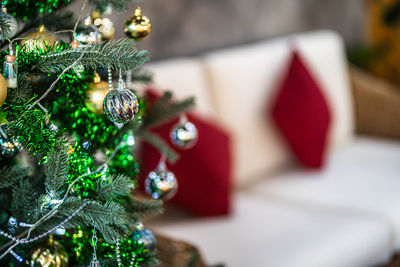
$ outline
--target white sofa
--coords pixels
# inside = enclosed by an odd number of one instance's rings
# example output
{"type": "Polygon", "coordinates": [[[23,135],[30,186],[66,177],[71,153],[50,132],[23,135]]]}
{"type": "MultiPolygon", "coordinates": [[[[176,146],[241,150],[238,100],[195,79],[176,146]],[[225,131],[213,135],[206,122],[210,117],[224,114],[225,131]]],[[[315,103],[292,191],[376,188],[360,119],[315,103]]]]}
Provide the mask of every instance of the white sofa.
{"type": "Polygon", "coordinates": [[[336,33],[329,31],[319,31],[270,40],[250,45],[213,52],[194,58],[178,58],[150,64],[146,67],[155,73],[155,82],[159,88],[172,90],[178,98],[194,95],[197,101],[197,113],[216,120],[230,132],[233,138],[235,195],[234,200],[234,211],[232,215],[212,218],[177,217],[159,218],[150,223],[151,228],[161,233],[191,242],[199,247],[208,263],[223,263],[230,267],[241,266],[264,267],[355,267],[378,266],[387,263],[396,252],[400,251],[400,142],[382,140],[359,137],[354,135],[353,105],[343,41],[336,33]],[[332,111],[334,120],[330,136],[328,165],[320,171],[303,170],[295,166],[291,155],[272,122],[267,122],[264,115],[266,105],[270,105],[281,75],[287,64],[293,44],[299,50],[322,86],[332,111]]]}

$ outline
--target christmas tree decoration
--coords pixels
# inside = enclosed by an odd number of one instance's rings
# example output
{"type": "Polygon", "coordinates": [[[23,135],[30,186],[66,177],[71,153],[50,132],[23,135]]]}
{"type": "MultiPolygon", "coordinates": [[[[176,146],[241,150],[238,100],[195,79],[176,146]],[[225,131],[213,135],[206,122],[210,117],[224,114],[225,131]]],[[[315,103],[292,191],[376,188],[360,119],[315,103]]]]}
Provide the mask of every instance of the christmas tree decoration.
{"type": "MultiPolygon", "coordinates": [[[[133,237],[129,229],[136,227],[136,222],[161,211],[161,201],[134,199],[131,194],[139,172],[139,165],[133,152],[136,136],[151,139],[148,125],[156,124],[166,117],[184,112],[191,106],[189,102],[176,106],[160,105],[157,113],[149,116],[153,104],[135,96],[132,90],[128,90],[120,75],[120,81],[113,86],[111,70],[133,70],[133,82],[149,82],[151,78],[136,70],[150,57],[148,52],[137,48],[134,39],[121,39],[97,44],[100,33],[106,38],[111,38],[113,30],[112,22],[100,15],[96,25],[89,23],[78,29],[80,17],[90,8],[104,10],[108,5],[118,12],[126,6],[127,0],[82,1],[81,13],[76,15],[79,21],[72,21],[74,17],[64,12],[55,12],[62,6],[68,5],[72,0],[8,0],[4,2],[13,16],[24,23],[24,28],[11,40],[5,40],[1,62],[4,66],[0,81],[0,153],[2,189],[0,193],[1,212],[0,217],[0,246],[2,250],[0,257],[0,266],[89,266],[115,266],[116,245],[119,244],[119,266],[152,266],[157,264],[154,236],[141,226],[133,237]],[[54,34],[72,34],[73,42],[56,41],[43,27],[26,37],[21,36],[40,23],[46,23],[54,34]],[[98,74],[93,74],[94,69],[103,76],[102,70],[108,70],[111,78],[108,89],[98,74]],[[98,236],[98,242],[91,242],[91,235],[98,236]],[[17,155],[21,147],[22,142],[24,151],[17,155]],[[7,41],[11,47],[6,50],[7,41]],[[117,129],[116,124],[124,126],[117,129]],[[129,125],[122,125],[130,120],[129,125]],[[49,237],[49,241],[41,242],[49,237]],[[98,115],[104,112],[106,116],[98,115]]],[[[0,31],[9,36],[6,14],[1,15],[0,31]]],[[[171,155],[169,148],[156,143],[156,147],[171,155]]],[[[166,187],[160,190],[168,198],[166,187]]]]}
{"type": "Polygon", "coordinates": [[[3,75],[0,74],[0,108],[3,105],[6,99],[7,95],[7,83],[3,76],[3,75]]]}
{"type": "Polygon", "coordinates": [[[110,40],[114,38],[115,32],[115,28],[113,22],[108,18],[102,18],[99,13],[100,12],[94,11],[93,11],[91,15],[92,21],[93,19],[93,24],[97,27],[101,35],[103,40],[110,40]]]}
{"type": "Polygon", "coordinates": [[[135,94],[131,91],[127,89],[124,80],[123,82],[121,71],[120,76],[118,84],[116,89],[111,90],[106,96],[103,103],[103,109],[105,114],[112,122],[117,123],[127,123],[135,117],[138,112],[139,108],[139,104],[135,94]]]}
{"type": "Polygon", "coordinates": [[[100,264],[97,258],[96,248],[98,240],[96,232],[96,229],[93,230],[92,240],[93,252],[93,256],[92,260],[90,264],[90,267],[100,267],[100,264]]]}
{"type": "Polygon", "coordinates": [[[109,87],[107,82],[101,80],[101,79],[100,75],[96,72],[94,77],[94,81],[88,85],[88,88],[86,92],[86,99],[85,103],[88,109],[92,112],[96,114],[104,114],[103,107],[103,103],[106,96],[109,92],[109,87]]]}
{"type": "Polygon", "coordinates": [[[76,40],[76,36],[70,44],[70,47],[74,49],[76,49],[80,47],[80,43],[76,40]]]}
{"type": "Polygon", "coordinates": [[[152,251],[155,249],[156,243],[156,239],[154,235],[151,230],[145,228],[143,229],[137,229],[133,232],[131,237],[133,241],[137,243],[142,245],[144,250],[151,251],[152,251]]]}
{"type": "Polygon", "coordinates": [[[186,116],[181,116],[181,118],[179,122],[173,128],[170,135],[172,143],[177,146],[184,149],[188,149],[194,146],[196,143],[198,139],[198,134],[196,126],[192,123],[187,120],[186,116]]]}
{"type": "Polygon", "coordinates": [[[133,132],[134,131],[128,131],[128,133],[124,135],[124,137],[123,138],[127,146],[131,147],[135,146],[136,143],[135,138],[133,132]]]}
{"type": "Polygon", "coordinates": [[[178,184],[175,175],[167,169],[164,157],[162,157],[156,169],[149,173],[145,181],[145,189],[146,193],[150,195],[155,199],[162,199],[167,200],[173,197],[176,193],[178,188],[178,184]]]}
{"type": "Polygon", "coordinates": [[[2,12],[7,15],[9,26],[10,26],[9,28],[10,32],[7,38],[11,38],[14,37],[18,30],[18,24],[16,18],[11,15],[7,13],[7,9],[4,6],[2,12]]]}
{"type": "Polygon", "coordinates": [[[10,217],[8,220],[7,225],[9,233],[14,234],[15,234],[15,233],[18,228],[18,224],[19,226],[17,219],[14,217],[10,217]]]}
{"type": "Polygon", "coordinates": [[[57,39],[51,34],[47,32],[45,26],[41,24],[35,32],[28,34],[25,39],[21,41],[21,45],[23,45],[27,52],[28,51],[33,51],[37,49],[41,49],[46,51],[49,47],[53,47],[57,41],[57,39]]]}
{"type": "Polygon", "coordinates": [[[38,266],[64,267],[68,267],[69,258],[68,254],[62,245],[58,241],[54,240],[54,236],[49,236],[48,240],[37,245],[30,253],[29,266],[35,267],[38,266]]]}
{"type": "Polygon", "coordinates": [[[4,61],[3,70],[3,75],[6,82],[8,88],[12,88],[13,89],[17,88],[18,68],[18,63],[15,56],[12,49],[11,51],[10,49],[10,54],[6,56],[6,60],[4,61]]]}
{"type": "Polygon", "coordinates": [[[134,15],[125,22],[124,27],[124,31],[128,37],[132,38],[136,40],[141,40],[148,36],[151,31],[151,24],[149,19],[145,16],[141,14],[141,8],[137,7],[134,12],[134,15]]]}
{"type": "Polygon", "coordinates": [[[65,227],[61,226],[62,227],[57,228],[53,233],[56,235],[65,235],[66,231],[65,227]]]}
{"type": "Polygon", "coordinates": [[[100,33],[98,28],[92,23],[92,19],[89,15],[84,21],[83,25],[82,25],[77,29],[76,36],[76,41],[77,41],[82,45],[100,43],[102,39],[101,33],[100,33]]]}
{"type": "Polygon", "coordinates": [[[15,156],[19,151],[22,147],[20,143],[18,141],[10,139],[11,138],[4,138],[1,134],[0,137],[0,156],[6,158],[10,158],[15,156]]]}

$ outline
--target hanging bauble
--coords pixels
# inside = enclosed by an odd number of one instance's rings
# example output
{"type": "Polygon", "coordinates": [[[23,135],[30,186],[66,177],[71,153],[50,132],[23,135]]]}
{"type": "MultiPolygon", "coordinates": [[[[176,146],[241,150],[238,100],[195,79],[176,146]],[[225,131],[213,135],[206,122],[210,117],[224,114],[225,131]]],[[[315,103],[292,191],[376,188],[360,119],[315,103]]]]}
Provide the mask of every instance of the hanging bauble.
{"type": "Polygon", "coordinates": [[[160,162],[155,170],[149,173],[145,181],[145,189],[146,193],[150,195],[155,199],[162,199],[167,200],[173,197],[177,191],[178,185],[175,175],[167,169],[166,165],[164,161],[160,161],[160,162]]]}
{"type": "Polygon", "coordinates": [[[151,24],[149,19],[145,16],[141,14],[141,8],[137,7],[134,12],[134,15],[125,22],[124,27],[124,31],[128,37],[132,38],[136,40],[140,40],[146,37],[151,31],[151,24]]]}
{"type": "Polygon", "coordinates": [[[136,229],[132,234],[132,240],[137,243],[143,245],[143,249],[148,251],[152,251],[155,249],[156,243],[156,239],[154,235],[151,230],[147,229],[136,229]]]}
{"type": "Polygon", "coordinates": [[[83,45],[91,44],[96,43],[100,43],[102,39],[101,33],[100,33],[98,28],[94,25],[92,24],[92,20],[90,16],[88,16],[84,21],[83,25],[82,25],[77,29],[76,36],[76,41],[83,45]]]}
{"type": "Polygon", "coordinates": [[[7,85],[6,81],[3,76],[3,75],[0,74],[0,108],[3,105],[6,99],[7,95],[7,85]]]}
{"type": "Polygon", "coordinates": [[[60,129],[59,128],[56,124],[52,123],[49,125],[49,129],[55,132],[56,132],[60,129]]]}
{"type": "Polygon", "coordinates": [[[58,242],[54,240],[53,236],[50,236],[46,241],[41,243],[34,248],[30,254],[29,265],[33,267],[40,266],[63,267],[67,267],[69,260],[68,254],[62,245],[58,242]]]}
{"type": "Polygon", "coordinates": [[[61,226],[62,227],[57,227],[59,228],[55,229],[53,233],[56,235],[63,235],[67,232],[66,231],[65,227],[61,226]]]}
{"type": "Polygon", "coordinates": [[[7,225],[9,233],[14,234],[18,228],[18,222],[16,218],[14,217],[10,217],[8,220],[7,225]]]}
{"type": "Polygon", "coordinates": [[[139,106],[136,96],[133,92],[127,89],[125,84],[121,78],[120,79],[116,89],[109,91],[104,100],[103,105],[103,109],[105,114],[112,122],[117,123],[126,123],[133,119],[138,112],[139,106]]]}
{"type": "Polygon", "coordinates": [[[89,267],[101,267],[101,266],[98,260],[97,259],[93,259],[90,263],[89,267]]]}
{"type": "Polygon", "coordinates": [[[6,14],[8,21],[10,27],[9,28],[10,32],[9,33],[5,38],[12,38],[17,33],[18,29],[18,24],[16,18],[11,15],[7,13],[7,10],[4,6],[2,12],[5,14],[6,14]]]}
{"type": "Polygon", "coordinates": [[[27,51],[33,51],[37,49],[47,50],[48,47],[52,47],[57,41],[57,40],[53,35],[48,33],[46,30],[44,25],[41,25],[36,31],[27,35],[26,37],[32,39],[22,40],[21,43],[27,51]]]}
{"type": "Polygon", "coordinates": [[[1,134],[0,137],[0,155],[1,157],[10,158],[16,155],[18,152],[22,147],[20,143],[18,141],[10,139],[11,138],[4,138],[1,134]]]}
{"type": "Polygon", "coordinates": [[[109,91],[109,86],[107,82],[101,80],[101,79],[100,75],[96,72],[94,77],[94,81],[88,85],[88,88],[86,92],[86,100],[85,102],[88,109],[92,112],[98,114],[104,114],[103,107],[103,103],[105,98],[109,91]]]}
{"type": "Polygon", "coordinates": [[[123,137],[124,140],[127,146],[132,147],[134,147],[136,142],[135,139],[135,137],[132,130],[129,130],[123,137]]]}
{"type": "Polygon", "coordinates": [[[92,21],[93,19],[93,24],[97,27],[102,37],[102,39],[107,40],[113,39],[113,38],[115,34],[115,28],[113,22],[108,18],[103,18],[101,17],[99,12],[95,11],[93,11],[91,15],[92,21]]]}
{"type": "Polygon", "coordinates": [[[88,152],[90,151],[92,147],[92,143],[90,141],[84,140],[82,141],[81,142],[82,149],[84,152],[88,152]]]}
{"type": "Polygon", "coordinates": [[[11,50],[9,55],[6,55],[6,58],[3,65],[3,73],[6,84],[8,88],[17,88],[18,76],[18,63],[14,54],[12,50],[11,50]]]}
{"type": "Polygon", "coordinates": [[[177,146],[181,148],[187,149],[193,147],[196,143],[198,139],[198,134],[196,126],[192,123],[187,121],[187,120],[184,116],[173,128],[170,135],[172,143],[177,146]]]}

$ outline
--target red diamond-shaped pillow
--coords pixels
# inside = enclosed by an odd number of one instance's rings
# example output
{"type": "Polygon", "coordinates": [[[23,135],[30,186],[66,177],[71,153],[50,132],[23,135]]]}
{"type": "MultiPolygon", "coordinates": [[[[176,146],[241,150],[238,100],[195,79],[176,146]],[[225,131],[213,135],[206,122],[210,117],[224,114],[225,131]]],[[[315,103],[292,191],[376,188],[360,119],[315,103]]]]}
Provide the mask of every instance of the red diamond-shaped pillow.
{"type": "MultiPolygon", "coordinates": [[[[170,201],[195,214],[203,216],[211,216],[229,214],[231,207],[231,179],[232,173],[231,150],[231,142],[229,134],[213,122],[205,119],[195,114],[188,114],[188,119],[197,127],[199,138],[195,146],[189,149],[181,149],[173,145],[170,139],[170,133],[172,128],[178,122],[178,118],[166,123],[151,129],[152,133],[156,134],[169,144],[179,155],[180,159],[174,164],[167,164],[168,168],[175,174],[179,185],[177,195],[170,201]]],[[[141,173],[140,182],[143,187],[145,176],[156,167],[160,159],[160,153],[151,145],[144,141],[139,150],[139,159],[141,163],[141,173]]],[[[153,103],[158,97],[158,93],[154,90],[148,89],[146,94],[153,103]]]]}
{"type": "Polygon", "coordinates": [[[299,162],[306,167],[315,168],[321,167],[324,163],[331,118],[330,110],[320,87],[297,51],[294,51],[292,55],[287,73],[278,89],[277,96],[272,106],[272,116],[276,124],[299,162]]]}

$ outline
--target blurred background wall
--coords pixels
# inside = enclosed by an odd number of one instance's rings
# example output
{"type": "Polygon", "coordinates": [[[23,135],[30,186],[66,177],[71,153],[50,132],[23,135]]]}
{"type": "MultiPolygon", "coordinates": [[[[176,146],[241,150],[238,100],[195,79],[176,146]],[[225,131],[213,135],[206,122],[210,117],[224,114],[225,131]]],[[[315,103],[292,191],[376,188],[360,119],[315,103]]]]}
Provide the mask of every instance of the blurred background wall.
{"type": "MultiPolygon", "coordinates": [[[[193,55],[208,50],[251,42],[285,34],[322,28],[335,30],[343,35],[348,45],[359,43],[364,39],[364,0],[144,0],[142,4],[142,12],[151,19],[153,28],[152,34],[146,40],[139,43],[138,47],[150,50],[153,60],[167,57],[193,55]]],[[[114,13],[109,17],[114,21],[118,37],[124,36],[123,30],[123,24],[137,5],[132,3],[129,7],[129,13],[120,14],[114,13]]],[[[80,8],[82,1],[76,1],[72,7],[77,12],[80,8]]]]}

